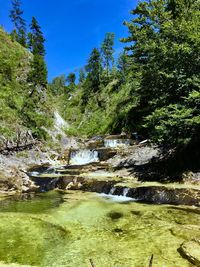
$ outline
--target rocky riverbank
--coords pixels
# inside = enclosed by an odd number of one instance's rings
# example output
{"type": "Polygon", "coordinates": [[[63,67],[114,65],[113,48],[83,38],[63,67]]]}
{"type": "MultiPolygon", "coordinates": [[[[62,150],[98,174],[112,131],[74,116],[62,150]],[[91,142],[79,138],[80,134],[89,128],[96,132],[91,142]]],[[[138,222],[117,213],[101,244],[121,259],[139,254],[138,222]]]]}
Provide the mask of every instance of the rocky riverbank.
{"type": "Polygon", "coordinates": [[[29,150],[18,152],[8,155],[0,155],[0,188],[1,192],[7,193],[38,191],[42,183],[42,190],[50,190],[55,188],[59,188],[63,190],[70,189],[79,189],[91,191],[109,193],[113,186],[115,186],[114,194],[123,195],[123,190],[130,188],[128,196],[152,203],[170,203],[192,205],[199,205],[199,199],[198,186],[200,183],[200,177],[199,173],[187,172],[179,176],[177,180],[179,183],[174,184],[174,188],[169,189],[168,184],[174,178],[167,175],[167,169],[156,168],[162,160],[163,156],[160,149],[148,143],[135,144],[124,135],[100,137],[85,140],[63,137],[60,143],[50,147],[46,145],[41,145],[29,150]],[[176,198],[177,192],[180,197],[176,198]],[[187,183],[187,188],[183,185],[187,183]],[[145,190],[144,181],[146,186],[145,190]]]}
{"type": "MultiPolygon", "coordinates": [[[[163,168],[163,156],[160,149],[150,144],[136,144],[121,136],[110,137],[99,137],[94,139],[84,140],[63,137],[61,143],[49,146],[44,144],[28,150],[6,155],[0,155],[0,196],[6,196],[12,194],[31,193],[44,192],[52,190],[56,190],[69,198],[71,193],[75,191],[82,194],[90,194],[86,192],[94,192],[109,197],[120,199],[131,202],[147,203],[154,204],[176,205],[178,209],[189,210],[199,215],[200,199],[200,178],[198,173],[187,172],[183,174],[173,183],[169,182],[175,177],[167,175],[168,170],[163,168]],[[159,161],[162,167],[155,168],[159,165],[159,161]]],[[[190,240],[191,238],[179,245],[178,251],[182,257],[186,258],[190,262],[197,266],[200,260],[199,253],[199,239],[190,240]]],[[[177,235],[172,228],[172,235],[177,235]]],[[[22,196],[29,196],[29,194],[22,194],[22,196]]],[[[175,224],[179,225],[178,218],[175,224]]]]}
{"type": "Polygon", "coordinates": [[[13,193],[22,192],[35,191],[36,189],[33,182],[29,178],[27,174],[28,170],[35,167],[35,166],[39,166],[43,165],[48,166],[61,165],[63,163],[60,157],[64,150],[70,147],[77,147],[81,144],[81,140],[79,140],[72,138],[63,137],[59,143],[55,141],[54,145],[51,145],[43,143],[28,150],[21,151],[17,152],[13,152],[8,154],[0,154],[0,193],[13,193]]]}

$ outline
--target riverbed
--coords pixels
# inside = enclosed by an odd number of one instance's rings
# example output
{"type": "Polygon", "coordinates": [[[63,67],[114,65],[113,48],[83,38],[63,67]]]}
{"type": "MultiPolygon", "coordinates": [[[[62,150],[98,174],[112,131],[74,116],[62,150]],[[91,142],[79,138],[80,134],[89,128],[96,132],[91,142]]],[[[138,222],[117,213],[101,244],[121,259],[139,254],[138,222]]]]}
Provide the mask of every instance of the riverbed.
{"type": "Polygon", "coordinates": [[[154,256],[153,266],[178,267],[186,267],[191,266],[189,262],[181,257],[177,250],[183,242],[200,235],[200,218],[199,209],[194,207],[165,205],[153,205],[135,202],[129,198],[119,197],[114,197],[92,193],[77,191],[70,191],[67,193],[63,193],[56,191],[34,195],[28,195],[9,197],[5,197],[0,200],[0,258],[2,262],[7,264],[16,263],[22,265],[54,267],[62,266],[73,267],[87,267],[91,266],[91,259],[96,267],[147,267],[152,253],[154,256]]]}

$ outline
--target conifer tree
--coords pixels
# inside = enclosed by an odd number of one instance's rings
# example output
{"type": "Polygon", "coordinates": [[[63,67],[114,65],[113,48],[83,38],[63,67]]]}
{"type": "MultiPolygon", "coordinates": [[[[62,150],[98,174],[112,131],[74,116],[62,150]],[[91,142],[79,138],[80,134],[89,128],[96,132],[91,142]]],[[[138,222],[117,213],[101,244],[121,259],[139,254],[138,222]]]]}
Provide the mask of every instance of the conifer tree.
{"type": "Polygon", "coordinates": [[[41,28],[35,17],[33,17],[32,20],[30,27],[31,31],[28,36],[29,42],[28,44],[31,51],[34,55],[39,55],[43,57],[45,56],[45,51],[44,44],[45,40],[42,33],[41,28]]]}
{"type": "Polygon", "coordinates": [[[131,110],[129,116],[139,130],[144,131],[155,141],[173,147],[182,147],[199,139],[200,119],[200,114],[198,106],[200,95],[200,78],[199,73],[200,65],[199,56],[200,52],[199,48],[200,36],[199,38],[200,26],[200,0],[147,0],[140,2],[134,10],[132,10],[133,18],[130,22],[125,23],[129,30],[129,36],[123,40],[129,44],[127,48],[131,57],[132,64],[136,66],[136,71],[132,75],[136,73],[139,79],[139,85],[133,93],[139,96],[138,105],[131,110]]]}
{"type": "Polygon", "coordinates": [[[86,66],[85,67],[86,73],[87,71],[87,76],[85,80],[84,81],[83,86],[82,105],[83,107],[87,103],[92,93],[98,92],[100,89],[100,81],[102,70],[101,60],[101,56],[99,50],[96,48],[94,48],[91,53],[86,66]]]}
{"type": "Polygon", "coordinates": [[[127,74],[128,74],[129,66],[129,59],[127,54],[126,51],[122,51],[124,52],[120,54],[118,59],[117,66],[117,67],[119,71],[120,80],[123,82],[125,82],[127,74]]]}
{"type": "Polygon", "coordinates": [[[33,84],[34,86],[39,85],[44,89],[47,85],[47,69],[44,57],[45,55],[45,51],[44,44],[45,40],[42,33],[41,28],[37,21],[35,17],[33,17],[32,20],[30,27],[31,31],[28,36],[29,42],[29,48],[33,55],[32,69],[30,75],[29,79],[33,84]]]}
{"type": "Polygon", "coordinates": [[[83,83],[85,79],[85,73],[83,68],[81,68],[79,72],[79,83],[83,83]]]}
{"type": "Polygon", "coordinates": [[[23,11],[21,9],[21,2],[18,0],[13,0],[12,3],[12,9],[10,12],[10,17],[13,23],[15,28],[12,32],[11,35],[13,39],[14,40],[15,40],[25,47],[26,47],[26,23],[22,16],[23,15],[23,11]]]}
{"type": "Polygon", "coordinates": [[[114,62],[114,56],[113,58],[114,48],[113,50],[115,34],[113,33],[107,33],[103,42],[101,46],[101,51],[103,60],[103,64],[107,71],[107,76],[108,74],[110,69],[114,62]]]}
{"type": "Polygon", "coordinates": [[[69,75],[67,77],[67,81],[69,84],[70,85],[75,85],[76,77],[75,73],[69,73],[69,75]]]}
{"type": "Polygon", "coordinates": [[[91,91],[95,92],[99,90],[100,84],[100,77],[102,70],[101,62],[101,58],[99,50],[96,48],[94,48],[91,53],[89,58],[88,63],[86,66],[86,70],[88,74],[87,79],[90,88],[90,92],[91,91]]]}

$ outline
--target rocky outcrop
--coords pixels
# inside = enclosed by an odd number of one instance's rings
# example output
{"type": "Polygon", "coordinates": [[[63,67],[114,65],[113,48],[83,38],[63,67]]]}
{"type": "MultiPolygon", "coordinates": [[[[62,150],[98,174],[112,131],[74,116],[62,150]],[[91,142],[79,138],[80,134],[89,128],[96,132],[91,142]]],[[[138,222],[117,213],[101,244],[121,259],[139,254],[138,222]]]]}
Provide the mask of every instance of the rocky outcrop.
{"type": "Polygon", "coordinates": [[[178,251],[181,255],[181,256],[185,258],[190,262],[196,266],[200,266],[200,239],[193,239],[193,240],[186,242],[183,243],[178,250],[178,251]]]}
{"type": "Polygon", "coordinates": [[[196,188],[187,188],[178,184],[172,187],[167,185],[163,186],[160,184],[154,185],[137,182],[131,183],[132,179],[121,184],[123,178],[111,175],[106,170],[109,166],[104,163],[92,163],[87,165],[67,166],[60,169],[56,168],[51,174],[49,170],[41,174],[32,175],[32,179],[39,188],[40,191],[46,191],[58,188],[64,190],[70,189],[75,190],[80,190],[101,193],[117,195],[122,195],[133,199],[134,200],[147,203],[162,204],[185,205],[191,205],[200,206],[200,191],[196,188]]]}
{"type": "Polygon", "coordinates": [[[33,181],[31,181],[28,175],[22,170],[15,168],[17,167],[12,167],[11,169],[5,170],[1,170],[0,173],[0,191],[3,192],[27,192],[32,192],[37,191],[38,187],[38,186],[35,185],[33,181]]]}
{"type": "Polygon", "coordinates": [[[127,194],[125,195],[139,201],[150,203],[159,204],[186,205],[191,205],[200,206],[200,190],[195,189],[179,188],[170,188],[166,186],[153,186],[149,185],[151,186],[140,186],[132,188],[122,187],[120,186],[116,186],[116,191],[115,189],[114,195],[123,195],[125,188],[127,189],[127,194]]]}
{"type": "Polygon", "coordinates": [[[122,168],[124,167],[127,168],[142,165],[149,163],[154,159],[159,157],[160,153],[160,151],[157,147],[151,146],[142,146],[136,145],[128,148],[119,149],[117,155],[109,160],[109,164],[114,167],[117,168],[122,168]]]}

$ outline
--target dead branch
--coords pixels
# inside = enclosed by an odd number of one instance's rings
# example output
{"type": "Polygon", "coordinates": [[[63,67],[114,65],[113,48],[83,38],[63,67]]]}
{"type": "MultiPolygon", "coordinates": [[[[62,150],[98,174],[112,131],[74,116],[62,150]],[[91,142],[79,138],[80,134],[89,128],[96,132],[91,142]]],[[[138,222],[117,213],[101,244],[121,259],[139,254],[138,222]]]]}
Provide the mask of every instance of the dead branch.
{"type": "Polygon", "coordinates": [[[96,267],[92,259],[89,259],[91,266],[92,267],[96,267]]]}
{"type": "Polygon", "coordinates": [[[30,149],[34,146],[39,144],[40,142],[36,139],[34,139],[31,132],[29,131],[28,131],[25,133],[24,133],[19,130],[18,130],[14,139],[9,139],[2,136],[1,135],[0,153],[4,154],[8,154],[12,152],[16,152],[21,151],[28,149],[30,149]]]}
{"type": "Polygon", "coordinates": [[[154,256],[153,253],[150,259],[149,266],[149,267],[153,267],[153,260],[154,256]]]}

